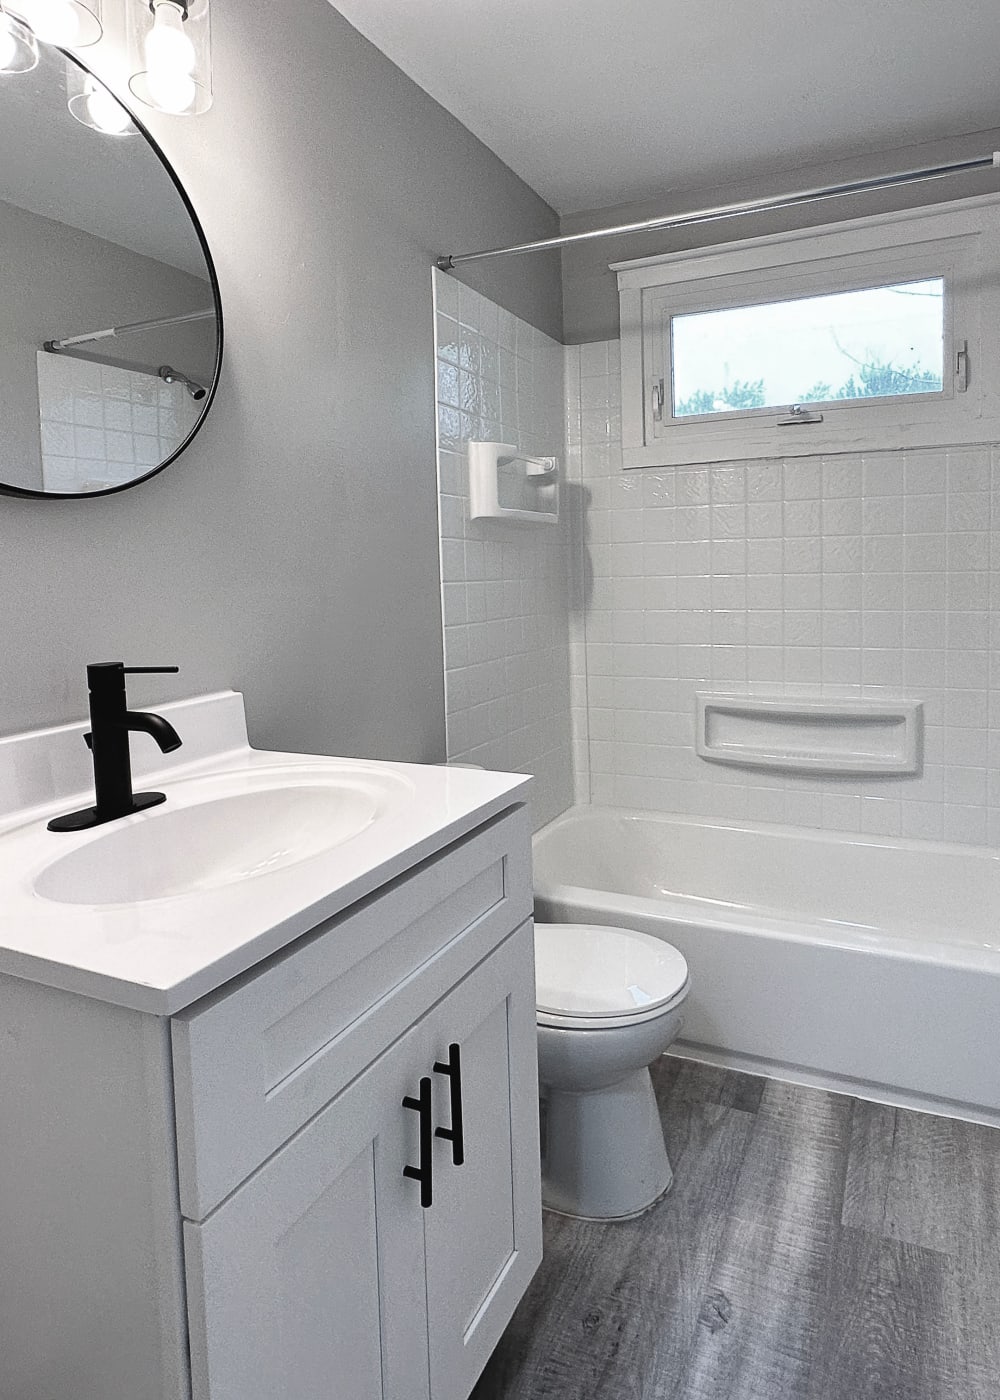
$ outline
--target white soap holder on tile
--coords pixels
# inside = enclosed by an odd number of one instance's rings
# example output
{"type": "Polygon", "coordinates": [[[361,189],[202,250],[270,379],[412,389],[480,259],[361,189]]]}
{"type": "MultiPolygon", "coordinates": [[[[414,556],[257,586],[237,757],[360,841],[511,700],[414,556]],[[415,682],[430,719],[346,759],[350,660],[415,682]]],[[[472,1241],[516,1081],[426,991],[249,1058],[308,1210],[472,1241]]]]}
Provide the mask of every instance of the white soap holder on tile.
{"type": "Polygon", "coordinates": [[[922,741],[922,703],[908,700],[840,699],[762,698],[698,693],[696,697],[696,751],[701,758],[718,763],[775,770],[863,776],[913,774],[920,770],[922,741]]]}
{"type": "Polygon", "coordinates": [[[532,456],[520,453],[516,445],[492,441],[471,441],[467,444],[470,499],[470,520],[500,519],[517,523],[557,524],[559,520],[559,461],[555,456],[532,456]]]}

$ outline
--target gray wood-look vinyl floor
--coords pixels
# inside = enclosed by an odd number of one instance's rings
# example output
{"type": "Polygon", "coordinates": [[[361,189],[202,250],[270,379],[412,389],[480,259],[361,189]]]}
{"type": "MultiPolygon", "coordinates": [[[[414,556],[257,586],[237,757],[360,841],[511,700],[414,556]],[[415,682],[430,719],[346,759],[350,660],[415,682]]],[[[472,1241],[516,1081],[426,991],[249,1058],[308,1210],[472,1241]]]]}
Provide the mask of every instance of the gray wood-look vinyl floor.
{"type": "Polygon", "coordinates": [[[545,1215],[545,1260],[474,1393],[473,1400],[1000,1400],[1000,1131],[665,1057],[652,1071],[676,1180],[661,1204],[636,1221],[603,1225],[545,1215]]]}

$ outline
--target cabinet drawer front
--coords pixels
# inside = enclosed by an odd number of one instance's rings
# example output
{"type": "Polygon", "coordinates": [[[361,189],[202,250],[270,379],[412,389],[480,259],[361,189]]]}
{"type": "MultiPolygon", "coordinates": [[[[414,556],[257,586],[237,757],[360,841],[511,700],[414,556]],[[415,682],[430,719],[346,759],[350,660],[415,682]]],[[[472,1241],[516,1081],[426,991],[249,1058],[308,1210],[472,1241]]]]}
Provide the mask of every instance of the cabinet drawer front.
{"type": "Polygon", "coordinates": [[[200,1220],[329,1101],[531,913],[530,833],[527,812],[520,808],[501,817],[322,927],[231,990],[214,994],[172,1020],[172,1032],[181,1208],[187,1219],[200,1220]]]}

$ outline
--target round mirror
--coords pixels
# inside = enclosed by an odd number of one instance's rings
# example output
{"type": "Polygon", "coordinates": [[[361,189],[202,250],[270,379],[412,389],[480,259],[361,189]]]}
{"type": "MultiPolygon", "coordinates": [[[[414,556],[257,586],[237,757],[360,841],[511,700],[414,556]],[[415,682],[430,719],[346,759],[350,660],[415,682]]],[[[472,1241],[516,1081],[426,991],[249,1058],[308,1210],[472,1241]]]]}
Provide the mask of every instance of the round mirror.
{"type": "Polygon", "coordinates": [[[151,138],[105,86],[60,50],[39,43],[37,64],[27,71],[0,68],[0,260],[4,312],[0,322],[0,492],[24,496],[79,497],[121,491],[161,470],[191,442],[212,403],[221,356],[222,326],[216,278],[202,231],[177,179],[151,138]]]}

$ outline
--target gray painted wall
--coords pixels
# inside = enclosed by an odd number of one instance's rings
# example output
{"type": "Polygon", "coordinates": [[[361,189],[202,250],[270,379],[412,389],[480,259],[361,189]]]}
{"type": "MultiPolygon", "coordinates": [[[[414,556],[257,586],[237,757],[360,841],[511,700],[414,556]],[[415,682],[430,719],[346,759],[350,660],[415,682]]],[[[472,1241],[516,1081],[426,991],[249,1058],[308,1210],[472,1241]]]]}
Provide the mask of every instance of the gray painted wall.
{"type": "MultiPolygon", "coordinates": [[[[0,678],[0,730],[8,732],[82,714],[86,661],[122,657],[138,664],[177,663],[178,679],[133,685],[134,703],[231,685],[246,691],[252,740],[258,745],[434,761],[445,754],[439,588],[430,262],[441,250],[550,235],[556,224],[550,209],[464,129],[363,39],[323,0],[213,0],[215,107],[202,119],[148,118],[189,192],[216,255],[228,344],[217,402],[196,442],[174,466],[138,489],[94,502],[31,502],[0,498],[0,590],[5,601],[0,678]]],[[[560,334],[559,263],[548,257],[483,269],[475,285],[510,310],[560,334]]],[[[96,52],[99,71],[124,95],[116,35],[109,35],[96,52]]]]}
{"type": "MultiPolygon", "coordinates": [[[[565,342],[569,344],[606,340],[619,337],[619,308],[616,276],[608,269],[610,263],[826,223],[996,191],[1000,186],[997,173],[990,171],[865,195],[824,201],[793,210],[743,217],[674,232],[650,233],[594,242],[562,250],[565,342]]],[[[561,232],[566,234],[781,194],[794,190],[820,187],[987,154],[1000,146],[1000,128],[981,133],[827,164],[774,171],[768,178],[750,177],[724,185],[677,190],[659,201],[577,213],[562,217],[561,232]]]]}
{"type": "MultiPolygon", "coordinates": [[[[209,283],[54,220],[43,218],[10,204],[0,203],[0,258],[4,279],[4,318],[0,341],[0,412],[3,426],[0,438],[0,481],[32,490],[42,487],[38,400],[37,353],[45,341],[121,324],[191,311],[213,305],[209,283]]],[[[111,342],[116,363],[155,370],[160,364],[172,363],[202,382],[211,382],[215,357],[214,321],[137,334],[111,342]]]]}

